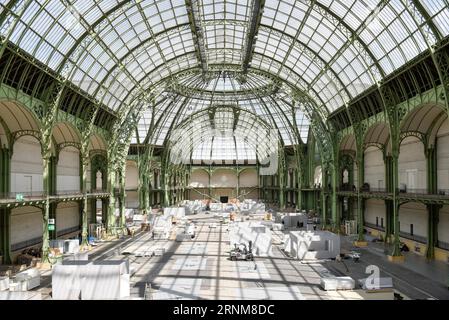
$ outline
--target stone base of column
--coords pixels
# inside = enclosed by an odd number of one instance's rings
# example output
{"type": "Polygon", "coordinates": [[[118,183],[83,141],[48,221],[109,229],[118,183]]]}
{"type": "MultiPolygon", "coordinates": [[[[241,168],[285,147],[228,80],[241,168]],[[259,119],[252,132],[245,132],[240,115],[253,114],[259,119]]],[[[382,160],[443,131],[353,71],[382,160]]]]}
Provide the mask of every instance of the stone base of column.
{"type": "Polygon", "coordinates": [[[388,255],[387,258],[388,256],[388,261],[395,263],[401,263],[405,261],[405,256],[401,255],[402,256],[394,256],[388,255]]]}
{"type": "Polygon", "coordinates": [[[367,247],[368,245],[367,241],[356,241],[353,243],[355,247],[367,247]]]}

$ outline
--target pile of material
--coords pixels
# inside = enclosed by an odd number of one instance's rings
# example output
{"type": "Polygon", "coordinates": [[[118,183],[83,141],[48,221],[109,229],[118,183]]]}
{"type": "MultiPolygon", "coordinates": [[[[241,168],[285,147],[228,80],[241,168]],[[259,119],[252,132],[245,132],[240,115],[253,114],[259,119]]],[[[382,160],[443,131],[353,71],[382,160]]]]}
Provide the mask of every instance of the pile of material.
{"type": "Polygon", "coordinates": [[[261,223],[254,221],[249,222],[245,222],[233,223],[229,228],[230,245],[233,249],[234,244],[245,244],[249,247],[249,242],[252,241],[253,247],[253,254],[256,256],[263,257],[272,256],[272,241],[271,232],[269,228],[261,223]]]}
{"type": "Polygon", "coordinates": [[[292,231],[285,237],[284,247],[284,251],[294,258],[301,260],[305,260],[328,259],[335,258],[340,255],[340,237],[336,234],[326,231],[317,231],[313,232],[301,231],[292,231]]]}

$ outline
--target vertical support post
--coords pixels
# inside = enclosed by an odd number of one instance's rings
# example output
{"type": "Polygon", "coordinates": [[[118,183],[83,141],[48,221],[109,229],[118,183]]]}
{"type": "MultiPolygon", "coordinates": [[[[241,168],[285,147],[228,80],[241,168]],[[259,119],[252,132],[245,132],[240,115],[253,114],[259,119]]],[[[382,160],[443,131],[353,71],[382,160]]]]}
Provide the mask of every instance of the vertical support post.
{"type": "Polygon", "coordinates": [[[108,214],[109,208],[109,199],[101,199],[102,205],[102,221],[103,225],[107,227],[108,223],[108,219],[109,213],[108,214]]]}
{"type": "Polygon", "coordinates": [[[169,177],[168,168],[166,168],[166,163],[163,163],[162,166],[163,170],[162,168],[161,176],[163,188],[163,197],[164,195],[163,203],[164,207],[166,207],[170,206],[169,186],[169,177]]]}
{"type": "Polygon", "coordinates": [[[426,259],[435,259],[435,248],[438,244],[438,231],[439,215],[439,211],[441,206],[433,204],[427,204],[428,216],[428,237],[427,242],[426,259]]]}
{"type": "MultiPolygon", "coordinates": [[[[435,259],[435,248],[438,244],[438,234],[439,212],[440,206],[433,204],[427,204],[428,216],[428,230],[427,246],[426,255],[427,259],[435,259]]],[[[426,157],[427,179],[427,186],[429,194],[437,194],[438,190],[437,163],[437,153],[436,144],[427,148],[426,149],[426,157]]]]}
{"type": "MultiPolygon", "coordinates": [[[[7,208],[0,208],[0,249],[2,253],[3,257],[3,264],[12,264],[11,255],[11,244],[10,240],[11,232],[11,209],[7,208]]],[[[11,153],[9,149],[5,148],[0,148],[0,192],[7,194],[10,190],[10,175],[11,153]]]]}
{"type": "Polygon", "coordinates": [[[49,234],[48,221],[50,217],[50,178],[51,180],[50,173],[50,156],[49,152],[43,155],[43,176],[44,192],[46,199],[44,206],[43,215],[43,224],[42,259],[42,263],[49,263],[49,234]]]}
{"type": "Polygon", "coordinates": [[[328,182],[327,165],[322,164],[322,176],[321,201],[321,208],[322,224],[322,228],[325,229],[327,228],[327,222],[328,216],[327,218],[328,211],[327,206],[328,182]]]}
{"type": "Polygon", "coordinates": [[[364,154],[363,145],[361,142],[357,147],[356,159],[357,171],[357,214],[358,236],[357,241],[361,243],[366,241],[363,233],[364,229],[364,206],[363,199],[361,194],[361,190],[364,183],[364,154]]]}
{"type": "Polygon", "coordinates": [[[331,194],[331,202],[332,222],[332,226],[334,230],[336,233],[340,233],[340,212],[338,204],[337,188],[338,182],[338,167],[337,163],[339,163],[334,159],[335,163],[334,163],[330,165],[331,169],[331,177],[332,181],[331,186],[332,189],[331,194]]]}
{"type": "Polygon", "coordinates": [[[279,191],[278,195],[279,199],[279,207],[281,210],[285,209],[285,184],[286,164],[284,151],[282,147],[280,147],[279,159],[278,178],[278,185],[279,191]]]}
{"type": "MultiPolygon", "coordinates": [[[[88,245],[88,214],[87,210],[88,206],[87,187],[87,176],[88,172],[87,172],[89,161],[89,155],[86,146],[82,147],[80,154],[81,174],[81,190],[83,194],[82,207],[82,217],[81,247],[83,248],[88,245]]],[[[96,183],[96,174],[94,174],[95,178],[91,183],[96,183]]],[[[82,143],[85,145],[89,143],[82,143]]],[[[92,185],[91,188],[92,190],[92,185]]]]}
{"type": "Polygon", "coordinates": [[[401,259],[396,259],[393,257],[403,257],[400,250],[399,227],[399,176],[398,169],[399,147],[398,143],[394,142],[392,146],[392,164],[393,186],[394,187],[393,194],[393,228],[394,234],[393,243],[393,247],[391,255],[389,257],[390,260],[403,260],[401,259]]]}
{"type": "Polygon", "coordinates": [[[208,177],[209,180],[208,181],[209,197],[209,199],[212,199],[212,193],[211,180],[211,176],[213,172],[212,171],[210,167],[209,166],[208,172],[209,176],[208,177]]]}
{"type": "MultiPolygon", "coordinates": [[[[394,222],[393,217],[393,204],[391,200],[385,200],[386,212],[386,220],[385,237],[384,241],[387,243],[392,243],[392,238],[394,231],[393,232],[394,227],[393,226],[394,222]]],[[[385,174],[386,188],[387,192],[392,193],[394,190],[393,182],[392,165],[392,159],[391,155],[385,155],[384,159],[385,167],[385,174]]]]}
{"type": "Polygon", "coordinates": [[[240,172],[237,167],[237,181],[236,192],[236,196],[237,200],[239,199],[239,195],[240,191],[239,192],[240,184],[240,172]]]}
{"type": "Polygon", "coordinates": [[[11,253],[11,241],[10,243],[11,235],[11,209],[7,208],[0,208],[0,249],[2,253],[3,257],[3,264],[12,264],[11,253]]]}
{"type": "Polygon", "coordinates": [[[122,166],[122,169],[119,176],[120,192],[120,228],[123,228],[122,229],[126,227],[126,217],[125,213],[126,207],[126,165],[122,166]]]}
{"type": "Polygon", "coordinates": [[[108,178],[109,200],[109,205],[107,215],[107,231],[109,235],[112,235],[116,222],[115,214],[116,204],[115,190],[116,184],[116,168],[111,164],[110,163],[108,170],[108,178]]]}

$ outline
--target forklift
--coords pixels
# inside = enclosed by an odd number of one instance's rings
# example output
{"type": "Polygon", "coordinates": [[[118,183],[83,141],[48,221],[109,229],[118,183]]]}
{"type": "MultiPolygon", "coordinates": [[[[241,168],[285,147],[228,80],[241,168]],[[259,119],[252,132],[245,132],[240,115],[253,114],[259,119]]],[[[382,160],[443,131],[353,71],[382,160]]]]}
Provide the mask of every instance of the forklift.
{"type": "Polygon", "coordinates": [[[249,241],[249,243],[248,250],[246,244],[234,244],[234,249],[230,251],[230,259],[233,261],[241,260],[250,261],[254,261],[254,256],[252,252],[252,241],[249,241]]]}

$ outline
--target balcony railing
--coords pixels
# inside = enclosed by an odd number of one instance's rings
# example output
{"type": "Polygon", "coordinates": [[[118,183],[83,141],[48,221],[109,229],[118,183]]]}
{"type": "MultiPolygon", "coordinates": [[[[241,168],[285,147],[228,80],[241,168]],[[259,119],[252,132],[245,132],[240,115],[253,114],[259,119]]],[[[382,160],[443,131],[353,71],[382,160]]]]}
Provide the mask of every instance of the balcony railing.
{"type": "MultiPolygon", "coordinates": [[[[48,194],[42,191],[28,192],[16,192],[0,193],[0,200],[7,200],[12,201],[10,200],[20,201],[41,200],[47,197],[47,195],[50,197],[62,197],[79,196],[83,196],[84,192],[80,190],[63,190],[48,194]]],[[[92,190],[88,190],[86,194],[90,195],[109,193],[107,190],[97,189],[92,190]]]]}

